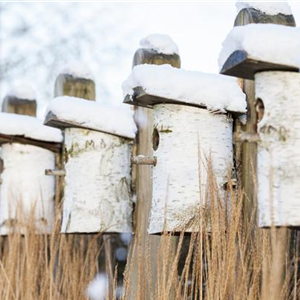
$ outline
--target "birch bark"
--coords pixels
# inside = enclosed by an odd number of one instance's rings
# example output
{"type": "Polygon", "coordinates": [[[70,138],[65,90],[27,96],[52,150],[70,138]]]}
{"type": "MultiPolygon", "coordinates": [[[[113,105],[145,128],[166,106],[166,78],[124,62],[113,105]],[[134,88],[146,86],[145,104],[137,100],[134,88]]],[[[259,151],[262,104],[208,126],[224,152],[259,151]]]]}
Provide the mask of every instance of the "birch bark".
{"type": "Polygon", "coordinates": [[[132,202],[130,188],[130,161],[132,142],[127,139],[109,134],[83,129],[70,128],[65,130],[65,149],[66,155],[65,169],[66,173],[65,182],[62,233],[75,233],[112,232],[132,232],[132,202]]]}
{"type": "Polygon", "coordinates": [[[255,94],[257,101],[259,98],[264,107],[264,113],[258,125],[258,133],[261,141],[258,145],[258,196],[259,226],[263,227],[276,226],[300,226],[300,187],[299,183],[300,175],[300,96],[300,74],[291,72],[262,72],[255,75],[255,94]]]}
{"type": "Polygon", "coordinates": [[[213,114],[204,109],[187,106],[168,104],[154,105],[154,149],[158,147],[154,154],[157,158],[157,164],[153,169],[153,197],[148,232],[151,234],[160,233],[164,230],[169,231],[195,231],[199,230],[197,219],[200,205],[205,205],[206,184],[208,179],[207,164],[211,157],[214,175],[218,186],[222,187],[228,180],[228,171],[232,166],[233,157],[232,140],[232,120],[224,114],[213,114]]]}
{"type": "Polygon", "coordinates": [[[53,227],[54,213],[54,204],[55,182],[54,177],[45,175],[45,170],[55,168],[55,154],[48,150],[35,146],[13,143],[11,144],[3,144],[1,156],[4,164],[4,169],[1,175],[2,182],[1,191],[1,235],[6,235],[12,230],[20,230],[22,233],[22,222],[33,216],[35,225],[37,232],[44,233],[50,233],[53,227]]]}

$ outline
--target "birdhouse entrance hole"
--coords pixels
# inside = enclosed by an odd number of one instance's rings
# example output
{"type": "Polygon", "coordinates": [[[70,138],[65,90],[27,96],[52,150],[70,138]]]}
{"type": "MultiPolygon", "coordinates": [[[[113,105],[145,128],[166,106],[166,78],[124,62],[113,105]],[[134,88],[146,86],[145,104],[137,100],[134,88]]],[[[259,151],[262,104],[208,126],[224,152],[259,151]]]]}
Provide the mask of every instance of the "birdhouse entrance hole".
{"type": "Polygon", "coordinates": [[[265,107],[264,108],[264,104],[262,100],[263,99],[258,98],[256,102],[256,110],[257,118],[257,122],[259,122],[263,119],[265,107]]]}
{"type": "Polygon", "coordinates": [[[152,138],[154,152],[155,151],[158,149],[159,143],[159,133],[157,129],[158,128],[154,128],[152,138]]]}

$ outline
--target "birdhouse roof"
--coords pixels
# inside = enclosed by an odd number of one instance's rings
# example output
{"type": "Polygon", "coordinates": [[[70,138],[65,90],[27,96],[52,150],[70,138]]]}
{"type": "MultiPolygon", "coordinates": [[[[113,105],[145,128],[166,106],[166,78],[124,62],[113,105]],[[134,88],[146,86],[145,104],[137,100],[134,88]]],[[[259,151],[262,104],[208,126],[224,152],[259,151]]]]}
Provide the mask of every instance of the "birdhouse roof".
{"type": "Polygon", "coordinates": [[[141,102],[145,100],[150,106],[155,104],[164,103],[170,103],[184,105],[190,105],[224,113],[231,112],[242,114],[246,112],[246,98],[239,85],[236,79],[217,74],[209,74],[193,71],[187,71],[182,69],[174,68],[169,65],[145,65],[137,65],[132,71],[129,77],[123,84],[123,91],[125,98],[125,102],[143,106],[148,106],[141,102]],[[140,94],[145,94],[142,98],[140,94]]]}
{"type": "Polygon", "coordinates": [[[84,99],[66,96],[55,98],[48,106],[44,124],[54,127],[63,128],[84,128],[107,133],[131,139],[133,139],[137,130],[133,117],[133,111],[124,105],[106,105],[84,99]]]}
{"type": "Polygon", "coordinates": [[[42,121],[34,117],[1,112],[0,115],[0,144],[14,142],[18,143],[35,145],[41,147],[57,152],[59,151],[60,147],[60,143],[62,142],[63,138],[62,134],[60,130],[43,125],[42,121]]]}
{"type": "Polygon", "coordinates": [[[221,69],[221,73],[251,79],[257,71],[283,70],[290,71],[298,71],[300,64],[299,54],[300,48],[300,28],[271,24],[250,24],[243,26],[238,26],[233,28],[223,43],[223,47],[219,57],[219,65],[221,69]],[[239,65],[239,69],[231,70],[238,67],[239,65]]]}

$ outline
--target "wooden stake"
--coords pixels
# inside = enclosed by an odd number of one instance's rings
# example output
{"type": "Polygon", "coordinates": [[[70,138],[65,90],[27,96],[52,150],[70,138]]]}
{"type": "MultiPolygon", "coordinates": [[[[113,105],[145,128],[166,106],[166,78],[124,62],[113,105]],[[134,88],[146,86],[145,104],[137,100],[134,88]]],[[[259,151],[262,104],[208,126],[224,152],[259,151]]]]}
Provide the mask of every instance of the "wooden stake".
{"type": "Polygon", "coordinates": [[[156,166],[157,162],[157,158],[156,157],[150,158],[152,157],[146,157],[142,155],[137,155],[139,156],[132,157],[131,162],[133,163],[131,164],[140,165],[151,165],[156,166]]]}
{"type": "Polygon", "coordinates": [[[9,95],[4,98],[2,105],[2,112],[12,113],[15,114],[26,115],[35,117],[36,116],[37,104],[36,100],[23,99],[12,96],[9,95]]]}
{"type": "MultiPolygon", "coordinates": [[[[147,230],[152,197],[152,171],[151,166],[133,165],[133,184],[137,197],[136,209],[134,215],[134,222],[135,234],[131,246],[131,252],[129,264],[131,265],[130,284],[131,299],[137,299],[140,297],[144,299],[151,299],[151,288],[153,292],[157,284],[158,276],[156,268],[159,257],[158,251],[161,237],[157,236],[149,236],[147,230]],[[147,260],[151,260],[151,270],[146,271],[147,267],[147,260]],[[144,285],[148,285],[147,291],[144,285]]],[[[147,157],[153,157],[152,139],[153,123],[153,113],[152,109],[135,106],[135,118],[138,128],[138,133],[133,153],[133,156],[139,155],[143,155],[147,157]]],[[[179,68],[181,64],[180,58],[177,54],[169,55],[162,54],[150,49],[138,49],[134,56],[133,63],[133,67],[142,64],[154,64],[158,65],[165,64],[170,64],[171,66],[179,68]]],[[[176,237],[168,237],[171,239],[170,246],[170,262],[172,262],[174,257],[172,255],[176,248],[176,237]]]]}
{"type": "Polygon", "coordinates": [[[92,80],[83,78],[79,78],[72,75],[66,74],[60,74],[57,78],[55,84],[55,97],[62,96],[69,96],[81,98],[88,100],[95,100],[96,97],[95,84],[92,80]]]}
{"type": "Polygon", "coordinates": [[[54,170],[48,169],[46,170],[45,171],[45,175],[54,176],[65,176],[65,171],[63,170],[56,169],[54,170]]]}

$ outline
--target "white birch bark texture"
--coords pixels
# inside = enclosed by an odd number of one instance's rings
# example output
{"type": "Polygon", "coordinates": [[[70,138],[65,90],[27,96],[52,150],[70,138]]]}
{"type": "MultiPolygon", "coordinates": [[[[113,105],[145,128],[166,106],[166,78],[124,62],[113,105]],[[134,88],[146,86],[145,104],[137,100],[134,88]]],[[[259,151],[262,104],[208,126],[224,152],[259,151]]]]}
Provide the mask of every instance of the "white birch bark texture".
{"type": "Polygon", "coordinates": [[[66,173],[65,180],[62,233],[85,233],[104,232],[108,233],[121,232],[132,232],[132,202],[130,188],[130,174],[131,170],[130,163],[132,141],[128,139],[110,134],[83,129],[70,128],[65,130],[65,150],[66,160],[65,169],[66,173]]]}
{"type": "Polygon", "coordinates": [[[282,226],[300,226],[300,147],[300,74],[291,72],[262,72],[255,75],[255,94],[256,100],[260,99],[263,103],[264,107],[264,113],[262,118],[258,125],[258,133],[261,140],[258,145],[258,166],[257,170],[258,188],[258,200],[259,222],[259,227],[282,226]]]}
{"type": "MultiPolygon", "coordinates": [[[[211,157],[213,172],[217,183],[220,188],[228,181],[228,168],[232,168],[233,159],[232,132],[232,121],[226,114],[213,114],[204,109],[187,106],[167,104],[154,105],[154,130],[158,130],[159,140],[158,147],[154,154],[157,158],[157,164],[153,169],[153,193],[148,232],[152,234],[158,234],[164,231],[170,231],[174,232],[184,230],[188,232],[199,231],[199,224],[198,220],[200,205],[205,205],[206,184],[208,179],[207,168],[207,163],[211,157]]],[[[225,193],[221,192],[223,198],[225,193]]]]}
{"type": "Polygon", "coordinates": [[[1,229],[0,230],[1,235],[5,235],[13,231],[17,231],[21,233],[25,230],[23,226],[24,222],[34,225],[35,229],[37,233],[50,233],[53,227],[54,217],[54,205],[55,183],[54,177],[45,175],[45,169],[53,169],[55,166],[55,154],[49,150],[34,146],[14,143],[10,144],[3,144],[1,156],[3,160],[4,169],[1,175],[2,182],[0,200],[1,229]]]}

